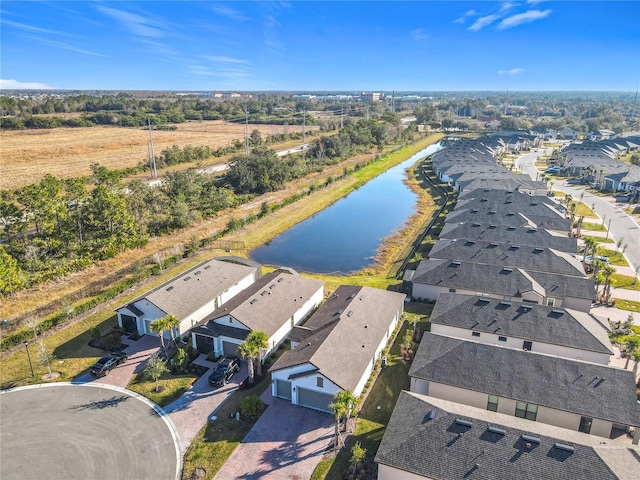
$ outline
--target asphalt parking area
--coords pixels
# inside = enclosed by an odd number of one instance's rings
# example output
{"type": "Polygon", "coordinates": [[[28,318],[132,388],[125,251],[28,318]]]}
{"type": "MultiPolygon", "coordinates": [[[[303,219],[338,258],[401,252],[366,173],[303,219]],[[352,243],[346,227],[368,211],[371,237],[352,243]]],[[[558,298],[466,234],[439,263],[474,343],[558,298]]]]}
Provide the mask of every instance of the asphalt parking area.
{"type": "Polygon", "coordinates": [[[149,401],[127,390],[101,385],[77,385],[58,383],[19,388],[0,393],[0,479],[95,480],[129,479],[146,480],[173,480],[179,477],[181,465],[177,436],[172,423],[165,415],[161,416],[149,401]]]}
{"type": "Polygon", "coordinates": [[[214,478],[215,480],[250,479],[270,479],[274,480],[291,479],[309,479],[323,454],[333,441],[333,417],[329,414],[316,411],[294,405],[287,401],[269,396],[267,401],[270,405],[214,478]]]}

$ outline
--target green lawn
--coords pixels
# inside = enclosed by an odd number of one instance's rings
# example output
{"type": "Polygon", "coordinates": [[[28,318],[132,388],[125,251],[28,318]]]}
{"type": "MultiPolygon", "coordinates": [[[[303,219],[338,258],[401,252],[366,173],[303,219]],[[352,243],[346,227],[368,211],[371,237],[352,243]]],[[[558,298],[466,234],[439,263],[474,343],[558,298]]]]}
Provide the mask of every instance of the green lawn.
{"type": "MultiPolygon", "coordinates": [[[[392,347],[387,357],[388,366],[381,370],[361,409],[356,425],[356,430],[347,443],[346,447],[333,459],[321,461],[311,479],[318,480],[324,479],[331,480],[341,480],[347,477],[349,466],[350,448],[356,442],[360,442],[363,448],[367,449],[367,461],[373,460],[398,397],[401,391],[409,388],[409,365],[400,358],[400,346],[405,332],[408,327],[407,321],[400,330],[392,347]]],[[[418,323],[418,328],[425,328],[427,324],[426,320],[418,323]]],[[[421,313],[415,313],[412,315],[421,315],[421,313]]]]}
{"type": "Polygon", "coordinates": [[[596,214],[594,213],[592,209],[583,202],[577,202],[576,204],[576,208],[575,212],[576,218],[583,216],[586,218],[598,218],[596,214]]]}
{"type": "Polygon", "coordinates": [[[127,388],[140,394],[150,399],[161,407],[166,406],[178,398],[191,387],[191,386],[199,377],[193,373],[187,373],[176,375],[169,372],[163,374],[159,381],[161,392],[155,393],[155,382],[144,378],[142,371],[134,376],[128,385],[127,388]]]}
{"type": "Polygon", "coordinates": [[[582,226],[582,230],[605,232],[607,231],[605,226],[600,223],[584,222],[583,222],[582,226]]]}
{"type": "Polygon", "coordinates": [[[623,299],[615,298],[615,307],[621,309],[629,311],[634,312],[640,313],[640,302],[623,299]]]}
{"type": "Polygon", "coordinates": [[[582,235],[582,239],[586,241],[587,239],[591,239],[595,241],[597,243],[615,243],[615,241],[611,238],[600,237],[592,236],[582,235]]]}
{"type": "Polygon", "coordinates": [[[632,276],[623,275],[615,273],[611,277],[611,283],[613,287],[626,289],[631,290],[640,291],[640,281],[636,279],[632,276]]]}
{"type": "Polygon", "coordinates": [[[602,248],[598,248],[598,255],[609,257],[608,258],[611,265],[624,266],[629,266],[628,262],[625,259],[621,252],[613,250],[602,248]]]}

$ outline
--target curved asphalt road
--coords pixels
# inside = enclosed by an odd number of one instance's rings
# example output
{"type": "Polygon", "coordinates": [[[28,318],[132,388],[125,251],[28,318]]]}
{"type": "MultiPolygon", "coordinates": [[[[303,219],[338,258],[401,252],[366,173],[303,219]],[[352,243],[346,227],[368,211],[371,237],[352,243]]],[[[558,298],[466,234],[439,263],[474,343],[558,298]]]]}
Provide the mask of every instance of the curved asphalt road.
{"type": "Polygon", "coordinates": [[[130,480],[174,480],[179,478],[181,463],[176,432],[170,420],[148,400],[124,389],[102,385],[78,385],[57,383],[25,387],[4,391],[0,395],[0,417],[2,427],[0,431],[0,478],[8,480],[34,480],[38,479],[57,480],[130,480]]]}
{"type": "MultiPolygon", "coordinates": [[[[624,211],[621,207],[611,203],[608,199],[593,195],[587,191],[585,186],[579,185],[563,185],[564,182],[556,181],[553,188],[573,196],[574,199],[579,199],[580,195],[584,193],[583,202],[590,206],[595,205],[595,212],[604,220],[606,225],[610,225],[610,234],[617,241],[622,239],[627,246],[625,253],[628,261],[636,268],[640,267],[640,227],[637,222],[624,211]]],[[[536,158],[544,153],[544,148],[521,156],[516,161],[516,168],[523,173],[528,175],[535,180],[539,172],[534,164],[536,158]]]]}

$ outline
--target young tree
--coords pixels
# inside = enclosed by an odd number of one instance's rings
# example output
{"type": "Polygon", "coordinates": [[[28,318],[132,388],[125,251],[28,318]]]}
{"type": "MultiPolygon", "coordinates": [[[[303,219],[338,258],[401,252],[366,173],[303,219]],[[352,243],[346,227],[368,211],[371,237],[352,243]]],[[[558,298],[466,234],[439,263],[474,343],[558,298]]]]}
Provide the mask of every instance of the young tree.
{"type": "Polygon", "coordinates": [[[352,471],[352,476],[355,476],[356,470],[362,463],[366,455],[367,450],[361,446],[360,442],[356,442],[351,449],[351,456],[349,462],[352,466],[353,470],[352,471]]]}
{"type": "Polygon", "coordinates": [[[3,246],[0,245],[0,295],[12,295],[14,291],[22,287],[23,284],[21,280],[21,270],[14,258],[10,256],[3,246]]]}
{"type": "Polygon", "coordinates": [[[609,301],[611,294],[611,277],[615,272],[615,268],[609,265],[605,265],[602,269],[602,274],[604,278],[604,286],[603,291],[604,301],[607,302],[609,301]]]}
{"type": "Polygon", "coordinates": [[[49,351],[41,340],[38,344],[39,363],[47,368],[48,374],[48,378],[51,379],[52,375],[51,369],[51,365],[57,358],[53,353],[49,351]]]}
{"type": "Polygon", "coordinates": [[[259,416],[264,407],[264,403],[258,395],[249,395],[242,400],[240,407],[240,411],[242,415],[252,420],[259,416]]]}
{"type": "Polygon", "coordinates": [[[166,364],[166,361],[160,357],[157,354],[153,354],[149,359],[146,365],[143,370],[144,375],[148,378],[156,382],[156,385],[154,391],[157,392],[159,391],[159,380],[163,374],[169,371],[166,364]]]}

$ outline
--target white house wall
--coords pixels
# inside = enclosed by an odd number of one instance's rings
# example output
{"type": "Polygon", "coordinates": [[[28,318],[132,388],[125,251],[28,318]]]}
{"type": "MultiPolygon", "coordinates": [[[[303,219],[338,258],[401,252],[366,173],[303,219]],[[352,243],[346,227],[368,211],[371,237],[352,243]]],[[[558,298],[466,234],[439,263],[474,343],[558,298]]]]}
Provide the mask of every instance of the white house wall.
{"type": "MultiPolygon", "coordinates": [[[[576,310],[588,313],[590,312],[592,301],[591,299],[583,299],[572,297],[566,297],[562,300],[560,305],[564,308],[576,310]]],[[[595,291],[594,296],[595,298],[595,291]]]]}
{"type": "Polygon", "coordinates": [[[304,364],[272,372],[272,395],[276,397],[276,380],[291,382],[292,390],[292,395],[291,402],[298,405],[297,393],[299,388],[304,388],[313,391],[328,394],[333,396],[342,389],[318,372],[310,372],[316,368],[308,362],[304,364]],[[289,380],[289,376],[304,372],[309,371],[309,375],[289,380]],[[323,377],[323,388],[317,387],[317,377],[323,377]]]}
{"type": "Polygon", "coordinates": [[[255,282],[257,273],[257,271],[255,271],[248,275],[220,295],[219,296],[219,302],[218,306],[221,306],[240,292],[255,282]]]}
{"type": "MultiPolygon", "coordinates": [[[[480,392],[420,379],[411,378],[411,391],[450,401],[483,409],[487,409],[488,394],[480,392]]],[[[535,421],[568,429],[578,431],[580,423],[581,415],[576,413],[559,410],[539,405],[535,421]]],[[[613,426],[612,422],[600,419],[593,419],[591,434],[602,437],[609,438],[613,426]]],[[[516,400],[504,397],[499,397],[497,412],[509,415],[515,416],[516,400]]]]}
{"type": "Polygon", "coordinates": [[[405,471],[389,466],[379,463],[378,466],[378,473],[377,480],[430,480],[433,478],[419,475],[405,471]]]}
{"type": "MultiPolygon", "coordinates": [[[[523,348],[523,343],[525,339],[507,336],[507,342],[498,341],[499,335],[485,332],[479,332],[481,336],[477,337],[472,335],[472,330],[440,324],[432,324],[431,328],[431,332],[440,335],[504,347],[518,350],[523,348]]],[[[532,341],[531,352],[547,354],[564,358],[582,360],[603,365],[609,365],[610,354],[605,354],[583,350],[576,348],[546,343],[539,341],[532,341]]]]}
{"type": "Polygon", "coordinates": [[[227,326],[240,329],[249,331],[250,329],[245,325],[239,321],[229,314],[228,314],[221,317],[214,319],[214,323],[221,325],[227,326]]]}
{"type": "Polygon", "coordinates": [[[297,325],[315,308],[323,301],[324,295],[324,284],[312,295],[310,299],[305,302],[301,308],[297,310],[293,316],[294,318],[294,324],[297,325]]]}

